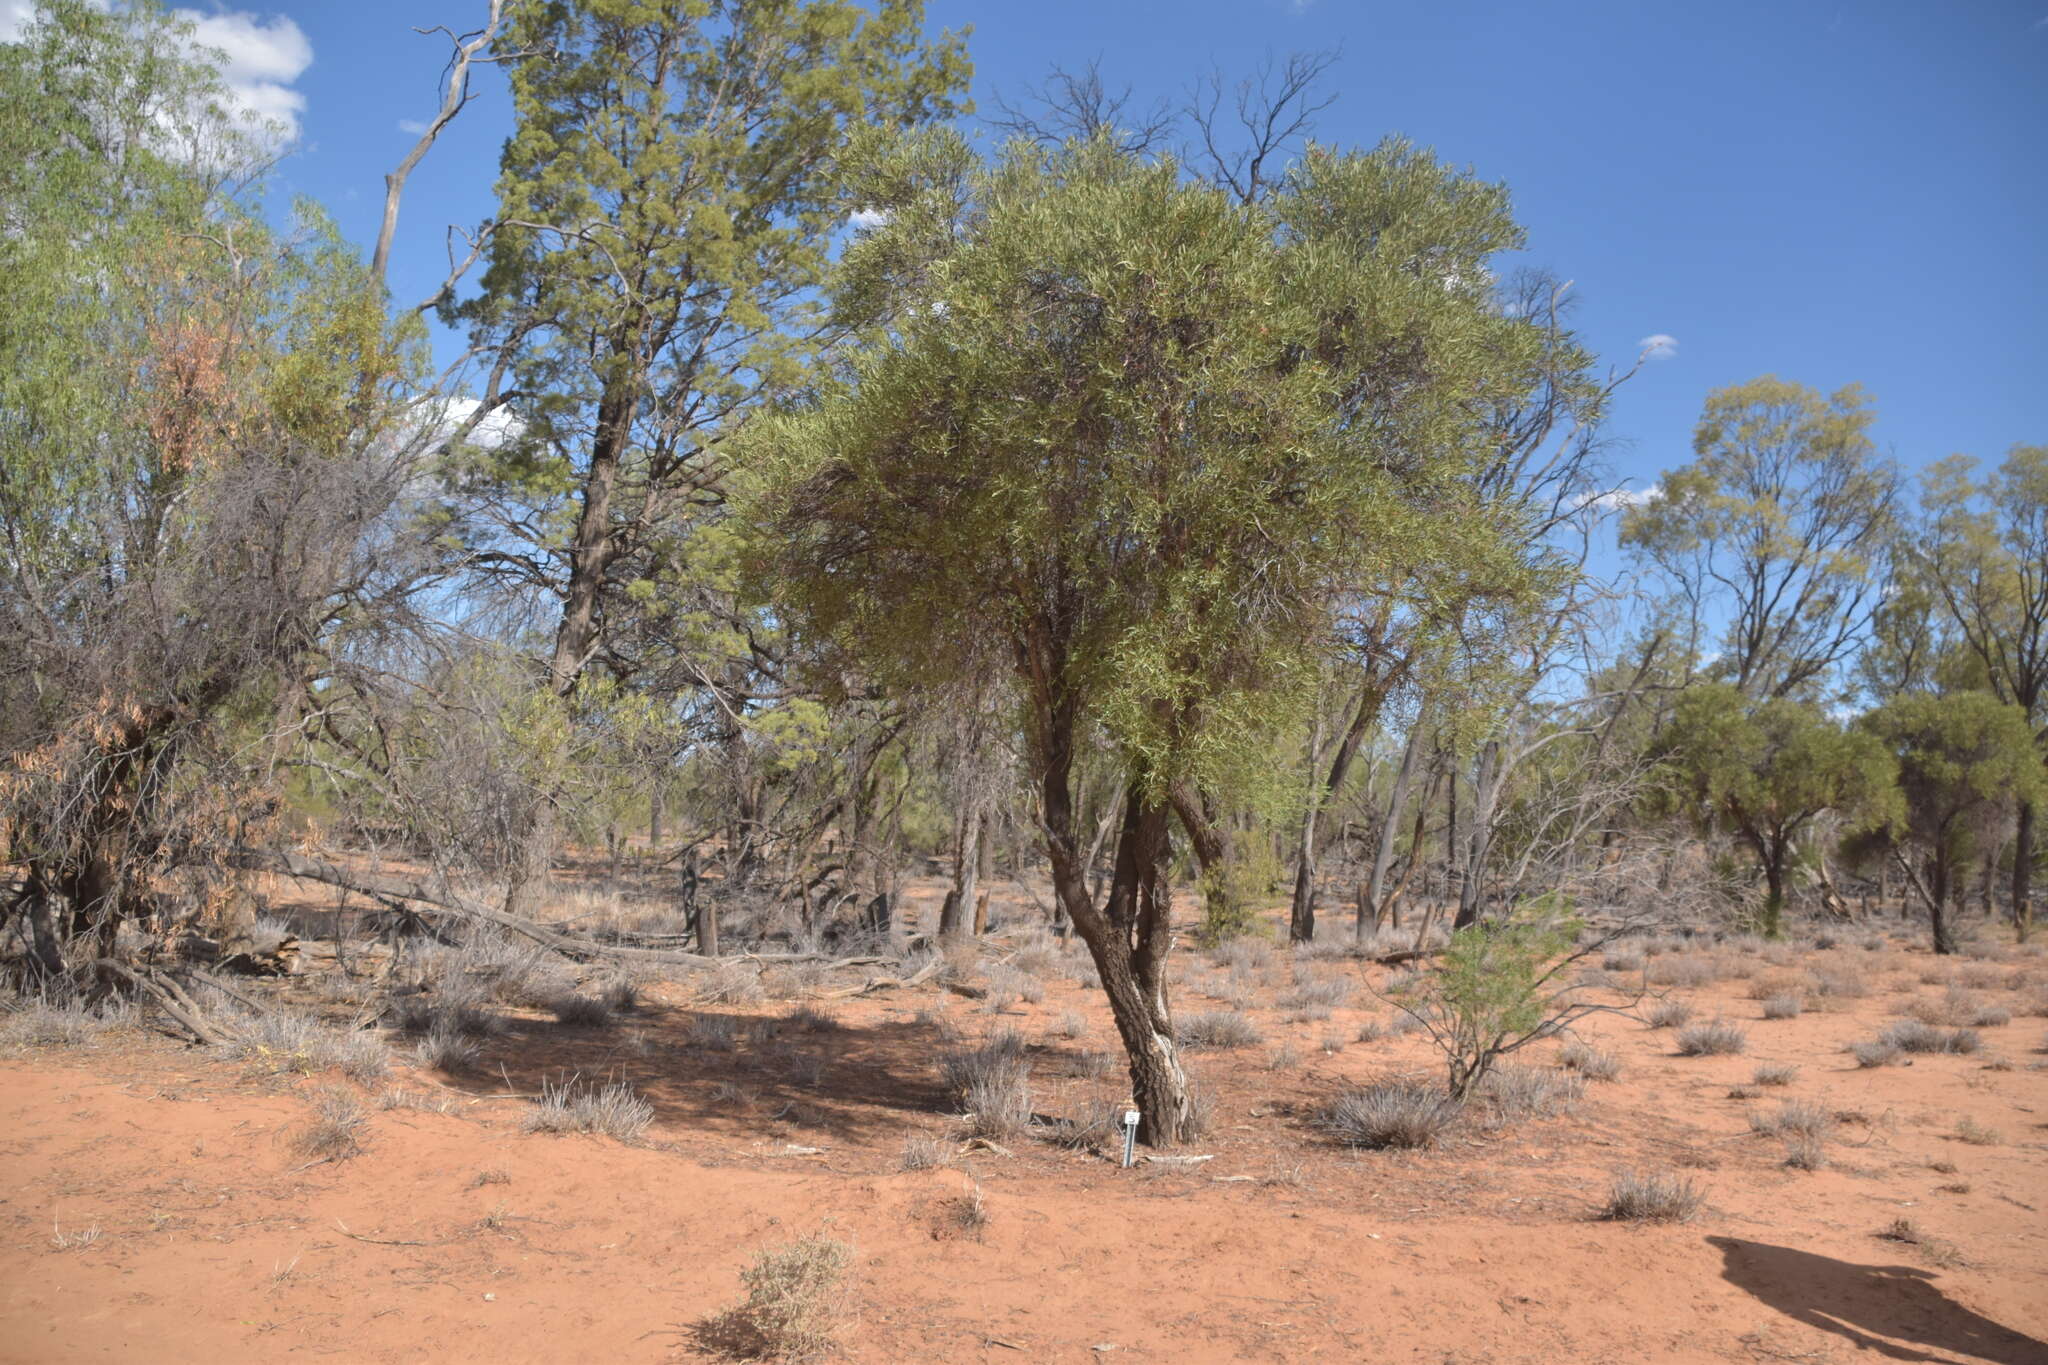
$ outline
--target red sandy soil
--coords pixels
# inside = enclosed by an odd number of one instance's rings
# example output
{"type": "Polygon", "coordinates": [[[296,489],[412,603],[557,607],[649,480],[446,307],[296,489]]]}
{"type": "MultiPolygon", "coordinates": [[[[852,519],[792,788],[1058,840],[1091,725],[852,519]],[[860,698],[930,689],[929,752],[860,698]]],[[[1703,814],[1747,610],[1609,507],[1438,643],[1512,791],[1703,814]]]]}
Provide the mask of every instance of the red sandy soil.
{"type": "MultiPolygon", "coordinates": [[[[1759,971],[1856,965],[1872,991],[1786,1021],[1762,1021],[1747,979],[1672,992],[1748,1030],[1744,1056],[1680,1058],[1671,1034],[1623,1014],[1595,1017],[1580,1032],[1625,1065],[1566,1116],[1493,1129],[1475,1124],[1430,1153],[1351,1153],[1318,1137],[1311,1112],[1349,1081],[1438,1070],[1420,1035],[1357,1044],[1358,1026],[1389,1011],[1364,988],[1328,1021],[1290,1023],[1272,1001],[1290,982],[1285,952],[1260,974],[1262,1047],[1192,1054],[1189,1069],[1216,1104],[1203,1164],[1130,1168],[1028,1137],[928,1172],[899,1169],[906,1135],[960,1140],[933,1063],[943,1044],[926,1010],[943,1009],[968,1038],[1007,1024],[1031,1040],[1038,1110],[1068,1115],[1090,1097],[1121,1099],[1117,1070],[1091,1079],[1084,1054],[1115,1046],[1101,993],[1048,973],[1044,1000],[992,1017],[935,985],[827,1002],[840,1027],[712,1054],[692,1044],[688,982],[659,985],[619,1029],[582,1031],[523,1016],[461,1077],[403,1069],[364,1092],[372,1111],[361,1155],[311,1166],[291,1142],[328,1077],[296,1077],[127,1032],[76,1050],[0,1058],[0,1361],[661,1361],[716,1358],[708,1321],[740,1296],[739,1273],[760,1250],[821,1229],[854,1244],[838,1352],[844,1360],[1573,1362],[1854,1360],[2048,1362],[2048,1086],[2042,1020],[2019,1012],[2048,982],[2048,958],[2012,955],[1971,993],[2019,1016],[1983,1031],[1985,1050],[1860,1071],[1841,1049],[1944,987],[1919,980],[1935,960],[1898,942],[1882,953],[1841,946],[1759,971]],[[562,1072],[627,1078],[657,1109],[642,1143],[521,1133],[525,1097],[562,1072]],[[1637,1227],[1597,1218],[1618,1168],[1675,1169],[1697,1181],[1707,1203],[1691,1223],[1637,1227]],[[1838,1116],[1828,1169],[1798,1173],[1746,1119],[1789,1098],[1816,1103],[1838,1116]],[[1728,1095],[1762,1063],[1797,1064],[1796,1080],[1747,1100],[1728,1095]],[[386,1086],[446,1097],[454,1114],[375,1107],[386,1086]],[[978,1182],[990,1219],[977,1236],[957,1220],[958,1202],[978,1182]],[[1918,1225],[1918,1245],[1875,1235],[1899,1217],[1918,1225]],[[1965,1118],[1997,1133],[1987,1145],[1954,1136],[1965,1118]],[[1069,1010],[1086,1018],[1078,1040],[1054,1027],[1069,1010]],[[822,1055],[815,1086],[792,1066],[822,1055]]],[[[1177,1008],[1210,1009],[1207,960],[1192,952],[1177,1008]]],[[[1383,970],[1344,961],[1316,967],[1376,984],[1383,970]]],[[[714,1013],[782,1015],[791,1002],[708,1009],[714,1013]]]]}

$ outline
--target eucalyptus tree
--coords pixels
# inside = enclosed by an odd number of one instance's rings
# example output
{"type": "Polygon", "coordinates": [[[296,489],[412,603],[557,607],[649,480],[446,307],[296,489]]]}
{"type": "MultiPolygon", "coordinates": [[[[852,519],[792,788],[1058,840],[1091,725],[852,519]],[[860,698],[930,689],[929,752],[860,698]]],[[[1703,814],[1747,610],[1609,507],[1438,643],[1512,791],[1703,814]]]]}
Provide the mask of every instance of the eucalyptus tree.
{"type": "Polygon", "coordinates": [[[986,165],[958,137],[942,133],[882,148],[853,167],[853,194],[892,216],[850,251],[843,306],[864,336],[845,373],[763,433],[762,558],[779,574],[781,609],[820,658],[907,689],[970,677],[1003,681],[1017,705],[1057,900],[1093,955],[1129,1058],[1145,1142],[1183,1141],[1196,1121],[1175,1047],[1165,968],[1174,927],[1167,871],[1174,792],[1216,780],[1304,704],[1343,611],[1402,576],[1441,577],[1509,531],[1473,487],[1486,413],[1511,400],[1544,343],[1539,328],[1488,306],[1485,263],[1522,242],[1503,191],[1397,141],[1363,154],[1312,148],[1278,193],[1248,202],[1161,160],[1133,158],[1104,139],[1052,148],[1016,142],[986,165]],[[1102,900],[1090,893],[1073,787],[1079,744],[1093,725],[1114,749],[1124,784],[1112,877],[1102,900]]]}
{"type": "Polygon", "coordinates": [[[1958,950],[1949,908],[1962,891],[1963,870],[2017,804],[2041,800],[2047,787],[2030,723],[2022,709],[1981,691],[1944,695],[1905,693],[1862,717],[1859,724],[1895,755],[1899,774],[1895,804],[1879,827],[1894,860],[1929,913],[1933,951],[1942,955],[1958,950]]]}
{"type": "MultiPolygon", "coordinates": [[[[499,584],[537,604],[547,634],[546,687],[565,696],[594,660],[623,676],[635,668],[616,627],[649,599],[682,599],[702,650],[680,667],[687,684],[719,692],[727,748],[736,747],[750,693],[755,621],[718,581],[719,547],[698,547],[695,533],[717,513],[730,471],[725,441],[766,396],[805,383],[831,333],[818,301],[847,211],[837,200],[835,165],[852,131],[872,126],[913,126],[953,114],[969,72],[960,38],[925,39],[922,0],[885,0],[870,9],[841,0],[572,0],[518,5],[501,32],[517,122],[502,155],[496,215],[480,295],[456,310],[489,368],[483,407],[511,406],[522,432],[466,477],[498,523],[476,558],[499,584]]],[[[551,826],[545,801],[535,809],[531,865],[514,880],[510,900],[522,906],[545,870],[551,826]]]]}
{"type": "MultiPolygon", "coordinates": [[[[1926,594],[1936,598],[1962,644],[1981,668],[1987,688],[2001,701],[2018,707],[2031,727],[2043,763],[2048,763],[2048,446],[2017,445],[1989,476],[1977,478],[1974,463],[1962,456],[1938,463],[1925,474],[1925,524],[1910,551],[1926,594]]],[[[2031,879],[2034,869],[2038,798],[2023,794],[2017,802],[2010,897],[2017,936],[2024,942],[2031,927],[2031,879]]]]}
{"type": "Polygon", "coordinates": [[[1695,433],[1693,461],[1664,475],[1656,496],[1624,513],[1622,543],[1666,576],[1685,616],[1695,650],[1720,645],[1711,672],[1756,698],[1784,697],[1828,685],[1854,651],[1884,584],[1883,560],[1895,522],[1899,475],[1878,453],[1869,433],[1875,414],[1866,396],[1854,386],[1826,396],[1805,386],[1768,376],[1710,393],[1695,433]]]}
{"type": "Polygon", "coordinates": [[[1780,936],[1796,839],[1823,812],[1835,811],[1854,823],[1881,811],[1897,780],[1898,762],[1867,730],[1840,725],[1811,703],[1781,697],[1753,704],[1733,684],[1707,683],[1690,688],[1678,701],[1674,719],[1662,738],[1662,751],[1705,822],[1723,827],[1751,849],[1766,885],[1761,926],[1767,937],[1780,936]]]}

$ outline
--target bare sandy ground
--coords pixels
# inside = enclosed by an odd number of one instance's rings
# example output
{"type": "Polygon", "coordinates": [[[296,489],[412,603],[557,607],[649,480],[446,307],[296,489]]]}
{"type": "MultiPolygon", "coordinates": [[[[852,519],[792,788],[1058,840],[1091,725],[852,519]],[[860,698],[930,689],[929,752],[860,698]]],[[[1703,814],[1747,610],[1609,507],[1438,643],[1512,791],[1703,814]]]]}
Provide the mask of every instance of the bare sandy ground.
{"type": "MultiPolygon", "coordinates": [[[[854,1244],[838,1353],[848,1360],[1573,1362],[1578,1361],[2048,1361],[2048,1086],[2042,1020],[2025,1012],[2048,985],[2048,958],[1942,964],[1898,939],[1883,950],[1716,951],[1742,975],[1671,993],[1748,1031],[1744,1055],[1687,1059],[1637,1016],[1597,1016],[1581,1032],[1624,1067],[1561,1117],[1461,1131],[1435,1152],[1353,1153],[1319,1137],[1310,1115],[1343,1085],[1392,1074],[1434,1076],[1437,1064],[1418,1034],[1356,1042],[1361,1026],[1390,1016],[1369,990],[1383,969],[1338,961],[1312,965],[1358,987],[1326,1020],[1294,1021],[1275,1003],[1292,979],[1284,951],[1256,976],[1264,1046],[1193,1054],[1191,1070],[1216,1107],[1203,1163],[1132,1168],[1029,1138],[925,1172],[900,1169],[907,1134],[960,1143],[935,1067],[945,1015],[966,1038],[1012,1026],[1031,1042],[1038,1111],[1057,1116],[1121,1094],[1120,1072],[1090,1058],[1116,1044],[1100,994],[1052,970],[1042,999],[994,1015],[935,986],[828,1002],[840,1026],[712,1053],[691,1041],[695,1015],[782,1016],[794,1002],[695,1008],[686,982],[657,987],[619,1029],[573,1030],[536,1015],[519,1019],[461,1076],[403,1069],[363,1090],[372,1111],[361,1155],[313,1165],[291,1144],[319,1088],[344,1082],[221,1059],[143,1034],[0,1059],[0,1361],[668,1361],[715,1357],[708,1320],[740,1295],[739,1272],[759,1250],[823,1229],[854,1244]],[[643,1144],[521,1133],[518,1119],[544,1079],[569,1073],[629,1079],[658,1112],[643,1144]],[[1948,988],[1942,976],[2014,1020],[1982,1029],[1983,1051],[1862,1070],[1841,1049],[1948,988]],[[1697,1181],[1706,1205],[1690,1223],[1642,1227],[1599,1220],[1610,1177],[1619,1168],[1673,1169],[1697,1181]],[[1797,1172],[1748,1119],[1789,1099],[1821,1105],[1836,1121],[1825,1170],[1797,1172]],[[1786,1020],[1761,1020],[1754,981],[1850,967],[1870,989],[1786,1020]],[[387,1087],[440,1098],[452,1114],[375,1107],[387,1087]],[[1791,1084],[1731,1098],[1768,1064],[1797,1066],[1791,1084]],[[990,1217],[977,1235],[955,1215],[976,1185],[990,1217]],[[1919,1231],[1915,1244],[1876,1235],[1902,1217],[1919,1231]]],[[[1177,1008],[1214,1010],[1221,974],[1192,952],[1177,1008]]]]}

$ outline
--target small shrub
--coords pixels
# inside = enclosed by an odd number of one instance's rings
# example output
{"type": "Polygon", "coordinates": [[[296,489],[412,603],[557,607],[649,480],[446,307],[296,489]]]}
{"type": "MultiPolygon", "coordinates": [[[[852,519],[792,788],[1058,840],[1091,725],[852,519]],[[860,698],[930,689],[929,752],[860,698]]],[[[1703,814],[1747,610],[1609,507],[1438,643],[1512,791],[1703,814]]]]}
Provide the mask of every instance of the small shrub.
{"type": "Polygon", "coordinates": [[[1355,1041],[1362,1044],[1369,1044],[1379,1042],[1386,1032],[1385,1025],[1379,1019],[1368,1019],[1360,1024],[1356,1032],[1355,1041]]]}
{"type": "Polygon", "coordinates": [[[727,962],[718,964],[699,975],[696,1001],[703,1004],[741,1005],[760,1003],[766,996],[757,973],[740,964],[727,962]]]}
{"type": "Polygon", "coordinates": [[[368,1116],[353,1092],[338,1087],[322,1090],[315,1099],[313,1120],[295,1136],[295,1146],[310,1159],[335,1161],[345,1160],[359,1154],[362,1149],[361,1135],[368,1116]]]}
{"type": "Polygon", "coordinates": [[[1026,1003],[1036,1004],[1043,1001],[1046,987],[1038,978],[1018,971],[1009,966],[996,966],[987,973],[987,989],[989,999],[1001,995],[1009,997],[1009,1003],[1013,1004],[1020,1000],[1026,1003]]]}
{"type": "Polygon", "coordinates": [[[1628,949],[1615,949],[1607,952],[1602,958],[1601,967],[1605,970],[1612,972],[1634,973],[1642,971],[1646,964],[1646,959],[1640,951],[1628,949]]]}
{"type": "Polygon", "coordinates": [[[1891,1065],[1899,1060],[1902,1051],[1897,1044],[1883,1037],[1854,1043],[1846,1048],[1861,1068],[1871,1069],[1891,1065]]]}
{"type": "Polygon", "coordinates": [[[1675,1028],[1683,1026],[1692,1019],[1694,1012],[1693,1006],[1689,1002],[1679,999],[1665,999],[1657,1002],[1651,1009],[1647,1018],[1648,1026],[1653,1029],[1675,1028]]]}
{"type": "Polygon", "coordinates": [[[1213,959],[1217,965],[1234,971],[1256,972],[1263,969],[1272,961],[1272,945],[1264,938],[1247,935],[1227,940],[1214,950],[1213,959]]]}
{"type": "Polygon", "coordinates": [[[1845,999],[1860,999],[1870,995],[1870,987],[1865,977],[1855,967],[1844,966],[1818,969],[1814,974],[1815,993],[1825,997],[1845,999]]]}
{"type": "Polygon", "coordinates": [[[1410,1083],[1388,1082],[1369,1086],[1340,1095],[1317,1114],[1316,1122],[1323,1131],[1347,1146],[1370,1149],[1421,1149],[1434,1146],[1458,1116],[1458,1107],[1446,1092],[1410,1083]]]}
{"type": "Polygon", "coordinates": [[[459,1106],[453,1096],[434,1092],[418,1092],[389,1087],[378,1095],[377,1107],[383,1111],[404,1110],[443,1114],[454,1114],[459,1106]]]}
{"type": "Polygon", "coordinates": [[[533,1103],[522,1122],[522,1131],[550,1133],[593,1133],[628,1142],[638,1137],[652,1122],[655,1108],[623,1081],[613,1081],[598,1089],[581,1085],[573,1075],[554,1083],[543,1081],[541,1098],[533,1103]]]}
{"type": "Polygon", "coordinates": [[[1973,1028],[1996,1027],[2009,1024],[2012,1018],[2012,1012],[2003,1006],[1985,1005],[1977,1008],[1968,1021],[1973,1028]]]}
{"type": "Polygon", "coordinates": [[[1237,1048],[1257,1045],[1265,1039],[1255,1021],[1241,1014],[1227,1011],[1195,1012],[1181,1017],[1176,1024],[1177,1041],[1186,1049],[1237,1048]]]}
{"type": "Polygon", "coordinates": [[[1767,1020],[1776,1020],[1796,1018],[1803,1012],[1804,1006],[1803,998],[1795,994],[1778,994],[1763,1000],[1761,1005],[1762,1017],[1767,1020]]]}
{"type": "Polygon", "coordinates": [[[1328,1033],[1323,1036],[1319,1045],[1321,1050],[1327,1055],[1334,1055],[1343,1051],[1349,1041],[1342,1033],[1328,1033]]]}
{"type": "Polygon", "coordinates": [[[1293,1042],[1289,1041],[1283,1043],[1268,1054],[1265,1061],[1266,1069],[1276,1072],[1295,1069],[1301,1062],[1300,1052],[1293,1042]]]}
{"type": "Polygon", "coordinates": [[[777,1250],[763,1251],[740,1276],[747,1293],[746,1301],[725,1313],[713,1325],[713,1334],[737,1354],[801,1361],[816,1357],[830,1347],[841,1305],[840,1281],[853,1253],[850,1244],[818,1233],[777,1250]]]}
{"type": "Polygon", "coordinates": [[[1668,1223],[1690,1221],[1702,1205],[1702,1196],[1690,1178],[1672,1173],[1644,1173],[1624,1171],[1614,1177],[1603,1215],[1607,1219],[1620,1221],[1668,1223]]]}
{"type": "Polygon", "coordinates": [[[1565,1045],[1559,1055],[1559,1062],[1564,1067],[1594,1081],[1612,1081],[1618,1079],[1622,1070],[1620,1061],[1614,1054],[1596,1049],[1582,1042],[1574,1041],[1565,1045]]]}
{"type": "Polygon", "coordinates": [[[1080,1012],[1068,1010],[1061,1013],[1055,1020],[1051,1030],[1055,1036],[1071,1039],[1076,1039],[1085,1035],[1087,1031],[1086,1019],[1080,1012]]]}
{"type": "Polygon", "coordinates": [[[1677,1052],[1684,1056],[1711,1056],[1740,1054],[1746,1047],[1746,1035],[1742,1030],[1722,1020],[1716,1020],[1689,1026],[1680,1031],[1677,1040],[1677,1052]]]}
{"type": "Polygon", "coordinates": [[[1788,1085],[1797,1077],[1798,1067],[1789,1065],[1767,1065],[1758,1067],[1753,1074],[1752,1081],[1755,1085],[1767,1087],[1778,1087],[1788,1085]]]}

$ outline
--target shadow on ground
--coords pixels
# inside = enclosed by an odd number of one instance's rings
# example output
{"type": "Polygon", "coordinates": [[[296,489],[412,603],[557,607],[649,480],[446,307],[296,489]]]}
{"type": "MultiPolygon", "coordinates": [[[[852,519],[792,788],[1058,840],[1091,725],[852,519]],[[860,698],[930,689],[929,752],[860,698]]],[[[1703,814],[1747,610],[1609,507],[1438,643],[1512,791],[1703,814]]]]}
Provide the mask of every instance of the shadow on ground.
{"type": "Polygon", "coordinates": [[[2000,1365],[2048,1365],[2048,1344],[2005,1327],[1954,1302],[1934,1283],[1936,1276],[1925,1269],[1899,1265],[1860,1265],[1793,1249],[1729,1237],[1713,1236],[1705,1239],[1724,1255],[1723,1277],[1768,1306],[1803,1324],[1840,1336],[1857,1346],[1896,1360],[1919,1362],[1942,1361],[1950,1357],[1927,1353],[1931,1350],[2000,1365]]]}

